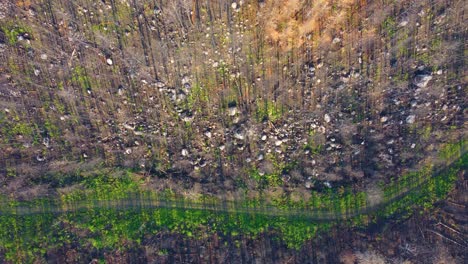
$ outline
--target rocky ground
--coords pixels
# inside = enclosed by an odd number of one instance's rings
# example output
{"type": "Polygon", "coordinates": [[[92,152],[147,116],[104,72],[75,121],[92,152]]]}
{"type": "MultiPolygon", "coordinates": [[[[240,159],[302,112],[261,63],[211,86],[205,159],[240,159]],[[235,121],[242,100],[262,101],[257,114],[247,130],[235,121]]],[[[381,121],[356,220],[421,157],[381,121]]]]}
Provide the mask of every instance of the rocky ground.
{"type": "MultiPolygon", "coordinates": [[[[242,189],[257,190],[276,188],[302,190],[388,180],[421,163],[444,143],[464,138],[466,92],[463,44],[465,30],[463,8],[458,1],[399,1],[376,15],[372,11],[380,6],[372,1],[346,1],[329,10],[320,18],[342,25],[341,31],[332,26],[306,28],[320,19],[304,11],[316,7],[287,1],[290,9],[299,12],[301,18],[289,16],[292,11],[280,11],[279,6],[270,1],[260,4],[254,1],[225,5],[201,4],[193,6],[183,0],[177,9],[171,1],[158,4],[120,1],[100,2],[20,1],[15,4],[2,4],[0,39],[2,62],[0,69],[1,175],[5,193],[16,193],[29,186],[30,179],[51,172],[68,173],[100,165],[125,167],[145,173],[152,182],[167,179],[169,187],[176,189],[181,181],[187,189],[199,184],[202,192],[213,194],[242,189]],[[333,14],[338,11],[353,18],[348,22],[334,20],[333,14]],[[296,40],[287,45],[286,37],[296,40]]],[[[48,192],[45,185],[37,188],[36,192],[48,192]]]]}

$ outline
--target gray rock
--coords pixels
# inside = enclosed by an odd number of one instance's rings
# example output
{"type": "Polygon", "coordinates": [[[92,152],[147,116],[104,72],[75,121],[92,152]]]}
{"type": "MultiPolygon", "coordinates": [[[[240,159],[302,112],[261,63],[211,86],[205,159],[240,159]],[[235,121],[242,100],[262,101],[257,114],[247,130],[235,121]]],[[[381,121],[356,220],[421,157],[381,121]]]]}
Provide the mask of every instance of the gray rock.
{"type": "Polygon", "coordinates": [[[154,84],[157,88],[164,88],[166,86],[164,82],[158,81],[154,84]]]}
{"type": "Polygon", "coordinates": [[[258,161],[262,161],[264,159],[264,155],[263,154],[259,154],[257,158],[258,161]]]}
{"type": "Polygon", "coordinates": [[[184,156],[185,157],[189,155],[189,153],[187,149],[182,149],[181,153],[183,157],[184,156]]]}
{"type": "Polygon", "coordinates": [[[413,124],[414,123],[416,119],[415,115],[409,115],[406,119],[406,123],[411,124],[413,124]]]}
{"type": "Polygon", "coordinates": [[[417,75],[415,78],[414,83],[417,87],[421,88],[425,88],[428,84],[430,80],[432,80],[433,77],[430,75],[417,75]]]}
{"type": "Polygon", "coordinates": [[[228,111],[229,116],[235,116],[237,113],[237,107],[230,107],[229,106],[228,111]]]}
{"type": "Polygon", "coordinates": [[[192,122],[194,117],[192,116],[183,116],[182,119],[184,122],[192,122]]]}
{"type": "Polygon", "coordinates": [[[408,20],[402,20],[399,24],[400,27],[404,27],[409,23],[408,20]]]}
{"type": "Polygon", "coordinates": [[[234,132],[234,138],[238,139],[239,140],[244,140],[245,138],[244,134],[240,132],[236,132],[235,134],[234,132]]]}
{"type": "Polygon", "coordinates": [[[189,122],[193,121],[194,117],[194,116],[190,110],[182,110],[179,114],[180,118],[185,122],[189,122]]]}
{"type": "Polygon", "coordinates": [[[181,81],[183,85],[184,84],[188,83],[189,84],[191,80],[190,77],[186,76],[184,76],[181,81]]]}
{"type": "Polygon", "coordinates": [[[43,142],[42,142],[44,146],[46,146],[48,149],[50,146],[50,140],[47,136],[46,138],[43,138],[43,142]]]}
{"type": "Polygon", "coordinates": [[[175,97],[176,101],[176,102],[180,102],[186,99],[187,97],[186,93],[182,90],[178,90],[175,97]]]}

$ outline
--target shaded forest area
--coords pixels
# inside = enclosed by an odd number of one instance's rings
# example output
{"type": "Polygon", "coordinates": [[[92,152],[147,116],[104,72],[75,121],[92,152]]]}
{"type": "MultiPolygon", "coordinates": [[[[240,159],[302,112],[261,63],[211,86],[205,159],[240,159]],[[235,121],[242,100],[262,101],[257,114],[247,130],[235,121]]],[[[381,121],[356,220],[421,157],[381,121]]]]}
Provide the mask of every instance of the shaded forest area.
{"type": "Polygon", "coordinates": [[[352,1],[217,1],[213,0],[141,1],[132,0],[74,1],[19,1],[0,4],[0,106],[0,173],[4,194],[35,196],[50,192],[50,186],[66,185],[71,183],[55,182],[42,175],[60,175],[86,171],[102,167],[121,167],[144,173],[151,188],[195,189],[202,193],[230,195],[243,190],[276,192],[304,196],[311,189],[389,180],[407,169],[428,161],[442,143],[464,138],[464,114],[466,103],[466,18],[464,1],[352,1]]]}

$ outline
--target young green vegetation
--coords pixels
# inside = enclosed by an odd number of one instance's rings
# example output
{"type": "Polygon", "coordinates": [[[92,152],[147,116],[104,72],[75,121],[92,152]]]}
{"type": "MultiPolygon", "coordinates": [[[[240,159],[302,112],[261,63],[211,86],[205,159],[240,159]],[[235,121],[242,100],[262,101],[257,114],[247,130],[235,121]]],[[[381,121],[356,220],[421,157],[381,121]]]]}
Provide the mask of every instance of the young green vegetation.
{"type": "Polygon", "coordinates": [[[465,141],[455,144],[449,144],[441,150],[441,154],[450,165],[434,171],[429,165],[419,171],[406,174],[395,181],[383,187],[384,199],[382,203],[371,206],[367,203],[367,194],[363,192],[353,192],[344,188],[334,189],[324,192],[312,191],[310,200],[294,201],[285,196],[267,203],[265,197],[234,202],[223,202],[212,197],[204,196],[197,200],[190,200],[179,197],[169,190],[161,193],[143,192],[139,187],[139,182],[128,174],[113,178],[106,175],[89,175],[82,180],[83,189],[62,195],[60,200],[35,200],[30,203],[13,201],[3,203],[3,212],[0,216],[0,247],[5,252],[6,260],[21,263],[33,262],[53,248],[74,243],[84,247],[91,245],[99,251],[122,248],[129,244],[140,245],[145,237],[154,235],[160,232],[166,232],[182,234],[189,239],[201,239],[209,234],[218,233],[238,239],[241,234],[254,238],[263,232],[272,232],[289,247],[298,249],[305,241],[314,237],[317,232],[326,232],[334,223],[343,222],[352,226],[362,226],[369,222],[396,216],[408,217],[415,205],[424,210],[429,209],[434,202],[445,197],[457,179],[457,173],[468,166],[468,156],[463,152],[465,141]],[[34,215],[27,209],[41,208],[34,215]]]}
{"type": "Polygon", "coordinates": [[[21,263],[29,263],[46,253],[50,249],[60,246],[72,244],[77,244],[83,247],[90,245],[99,251],[107,249],[117,249],[122,248],[129,244],[139,245],[145,237],[154,235],[160,232],[169,232],[182,234],[188,238],[201,238],[214,232],[240,239],[240,234],[249,236],[254,238],[264,232],[274,229],[289,247],[299,248],[304,241],[313,237],[319,229],[326,230],[331,224],[311,223],[307,218],[271,217],[265,215],[249,213],[227,213],[212,211],[163,208],[151,209],[121,211],[113,209],[102,209],[78,212],[67,214],[47,214],[20,216],[11,215],[7,216],[0,216],[0,245],[6,253],[6,260],[21,263]]]}
{"type": "Polygon", "coordinates": [[[258,100],[257,103],[256,109],[257,109],[256,113],[256,117],[258,121],[262,121],[267,120],[273,122],[279,119],[283,113],[285,109],[277,103],[272,101],[273,102],[269,102],[265,100],[262,101],[258,100]]]}
{"type": "Polygon", "coordinates": [[[414,172],[403,175],[399,180],[384,187],[384,194],[385,198],[384,206],[378,211],[377,215],[384,217],[389,217],[394,215],[407,216],[412,213],[412,209],[416,204],[422,211],[430,209],[435,202],[444,198],[453,187],[458,178],[458,172],[465,170],[468,166],[468,155],[462,152],[467,141],[461,141],[458,143],[448,144],[439,152],[442,160],[447,161],[454,160],[455,157],[461,157],[447,167],[445,167],[440,170],[434,171],[431,167],[427,166],[417,172],[414,172]]]}

